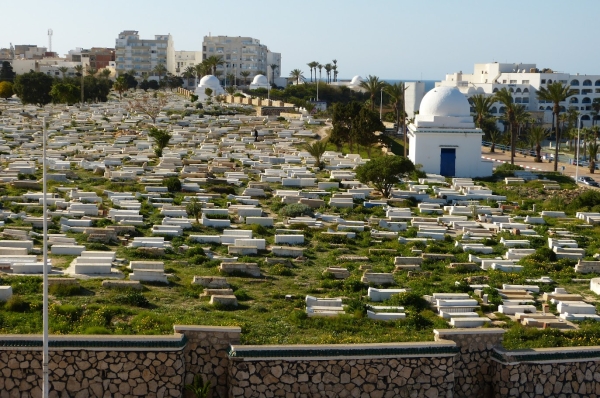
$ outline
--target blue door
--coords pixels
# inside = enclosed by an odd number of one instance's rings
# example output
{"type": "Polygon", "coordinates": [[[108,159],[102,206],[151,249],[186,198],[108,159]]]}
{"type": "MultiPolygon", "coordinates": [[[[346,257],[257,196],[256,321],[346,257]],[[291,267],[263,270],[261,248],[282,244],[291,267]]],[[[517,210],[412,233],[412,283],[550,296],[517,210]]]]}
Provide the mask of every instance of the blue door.
{"type": "Polygon", "coordinates": [[[441,175],[447,177],[454,177],[455,175],[456,148],[441,148],[441,152],[440,173],[441,175]]]}

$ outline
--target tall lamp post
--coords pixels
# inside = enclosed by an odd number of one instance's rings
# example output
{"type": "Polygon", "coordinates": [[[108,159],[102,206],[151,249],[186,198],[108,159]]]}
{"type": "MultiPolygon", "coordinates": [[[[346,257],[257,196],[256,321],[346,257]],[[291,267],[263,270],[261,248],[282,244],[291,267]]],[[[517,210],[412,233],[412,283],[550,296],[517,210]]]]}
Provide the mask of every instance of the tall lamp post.
{"type": "Polygon", "coordinates": [[[43,397],[47,398],[49,393],[49,354],[48,317],[48,270],[47,266],[48,262],[47,243],[47,176],[46,178],[47,161],[46,157],[47,138],[46,117],[42,117],[43,129],[43,160],[42,164],[43,168],[43,202],[42,200],[43,206],[43,358],[42,362],[43,384],[43,397]]]}
{"type": "Polygon", "coordinates": [[[576,168],[575,179],[577,185],[578,179],[579,159],[580,136],[581,119],[581,116],[582,115],[578,116],[578,129],[577,140],[576,159],[576,168]]]}
{"type": "Polygon", "coordinates": [[[380,93],[381,93],[380,98],[380,122],[382,119],[382,104],[383,92],[383,88],[381,88],[380,93]]]}

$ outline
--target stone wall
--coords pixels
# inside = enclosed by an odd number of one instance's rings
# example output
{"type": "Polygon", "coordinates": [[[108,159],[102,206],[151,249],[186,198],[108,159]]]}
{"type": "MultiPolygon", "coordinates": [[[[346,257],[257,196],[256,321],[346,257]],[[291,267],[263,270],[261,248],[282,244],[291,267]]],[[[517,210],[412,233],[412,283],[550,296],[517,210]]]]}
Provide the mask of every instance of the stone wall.
{"type": "Polygon", "coordinates": [[[464,397],[474,398],[479,397],[490,397],[493,390],[493,382],[494,370],[491,365],[491,359],[494,347],[500,346],[504,330],[491,328],[487,329],[446,329],[434,330],[435,341],[449,340],[455,342],[459,352],[454,363],[455,391],[455,397],[459,398],[464,397]]]}
{"type": "Polygon", "coordinates": [[[211,382],[213,393],[212,397],[227,397],[227,391],[229,382],[228,373],[229,355],[230,345],[239,344],[241,333],[241,328],[237,327],[184,326],[178,325],[174,327],[176,333],[180,333],[186,336],[188,343],[184,351],[185,361],[185,384],[191,383],[195,374],[200,374],[204,375],[204,379],[211,382]]]}
{"type": "Polygon", "coordinates": [[[454,379],[453,359],[456,347],[450,342],[429,342],[427,346],[409,343],[360,345],[268,346],[236,346],[232,347],[229,369],[230,378],[229,397],[288,397],[292,398],[359,397],[371,398],[394,397],[453,397],[454,379]]]}
{"type": "Polygon", "coordinates": [[[291,107],[276,107],[272,106],[274,107],[262,107],[258,108],[257,113],[257,115],[262,116],[271,116],[275,115],[279,117],[282,112],[285,113],[294,112],[295,108],[293,106],[291,107]]]}
{"type": "Polygon", "coordinates": [[[595,398],[600,397],[600,347],[570,347],[572,348],[534,349],[523,351],[507,351],[500,349],[495,350],[494,361],[492,361],[493,379],[495,397],[517,396],[522,397],[544,397],[595,398]]]}
{"type": "MultiPolygon", "coordinates": [[[[164,337],[160,336],[130,338],[128,337],[87,336],[83,339],[71,336],[52,336],[52,346],[49,350],[49,397],[153,397],[182,397],[182,383],[185,370],[183,351],[185,339],[182,335],[164,337]]],[[[0,398],[17,397],[42,397],[42,356],[40,336],[5,336],[0,336],[0,398]]]]}

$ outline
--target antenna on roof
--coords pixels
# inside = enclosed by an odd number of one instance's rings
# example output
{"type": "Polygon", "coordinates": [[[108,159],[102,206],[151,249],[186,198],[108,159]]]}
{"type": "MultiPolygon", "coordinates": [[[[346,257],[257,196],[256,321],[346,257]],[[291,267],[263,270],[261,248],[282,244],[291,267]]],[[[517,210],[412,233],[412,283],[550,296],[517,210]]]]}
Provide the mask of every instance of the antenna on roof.
{"type": "Polygon", "coordinates": [[[52,39],[53,31],[52,29],[48,29],[49,46],[49,52],[52,52],[52,39]]]}

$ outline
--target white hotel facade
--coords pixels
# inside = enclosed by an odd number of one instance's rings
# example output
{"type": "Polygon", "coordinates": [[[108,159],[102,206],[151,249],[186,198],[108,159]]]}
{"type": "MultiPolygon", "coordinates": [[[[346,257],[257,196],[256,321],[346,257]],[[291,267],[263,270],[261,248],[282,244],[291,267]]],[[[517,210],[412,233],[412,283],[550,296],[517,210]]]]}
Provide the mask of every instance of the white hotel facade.
{"type": "MultiPolygon", "coordinates": [[[[521,64],[499,63],[491,63],[475,64],[474,73],[466,74],[462,72],[447,74],[445,80],[436,83],[436,87],[455,87],[468,97],[478,94],[486,94],[491,95],[506,86],[512,93],[515,103],[523,105],[528,111],[542,119],[544,123],[552,123],[552,103],[538,100],[536,93],[540,88],[557,81],[570,86],[578,93],[561,103],[562,112],[572,107],[580,112],[583,126],[591,126],[593,114],[592,103],[595,98],[600,98],[600,75],[584,75],[556,72],[549,70],[539,70],[535,64],[521,64]]],[[[495,103],[492,108],[492,115],[500,116],[504,109],[501,103],[495,103]]]]}

